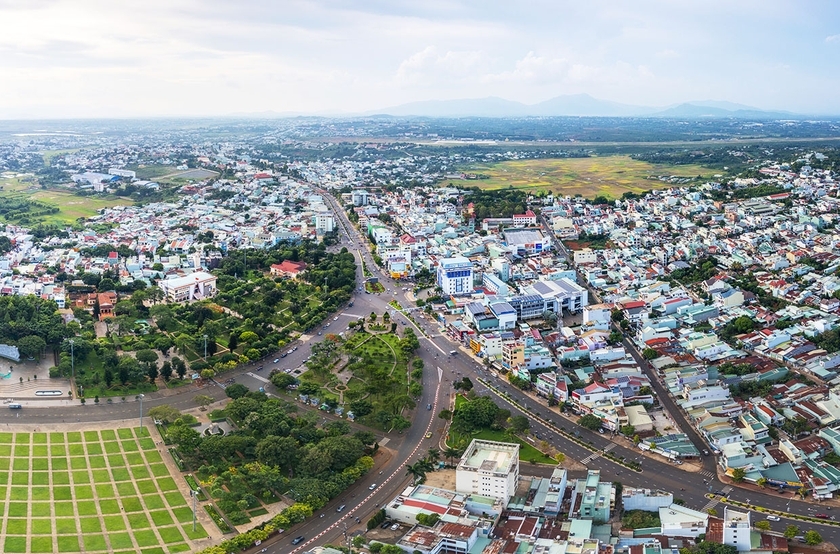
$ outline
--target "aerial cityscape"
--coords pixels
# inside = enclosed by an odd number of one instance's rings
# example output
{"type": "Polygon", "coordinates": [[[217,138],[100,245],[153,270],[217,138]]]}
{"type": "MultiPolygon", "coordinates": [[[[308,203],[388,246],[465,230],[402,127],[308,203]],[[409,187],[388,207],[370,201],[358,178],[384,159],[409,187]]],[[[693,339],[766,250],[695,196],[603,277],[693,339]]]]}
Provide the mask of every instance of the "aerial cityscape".
{"type": "Polygon", "coordinates": [[[149,2],[132,7],[79,0],[28,2],[1,2],[0,66],[7,77],[0,102],[0,551],[9,553],[548,554],[840,553],[840,134],[838,7],[830,2],[636,4],[508,3],[293,3],[149,2]]]}

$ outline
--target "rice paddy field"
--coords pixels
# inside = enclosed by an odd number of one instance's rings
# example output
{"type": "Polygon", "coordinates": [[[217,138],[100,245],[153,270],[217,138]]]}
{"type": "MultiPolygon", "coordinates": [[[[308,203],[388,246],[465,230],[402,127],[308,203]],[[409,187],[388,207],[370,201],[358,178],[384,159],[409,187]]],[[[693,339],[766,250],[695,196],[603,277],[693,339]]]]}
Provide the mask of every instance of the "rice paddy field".
{"type": "Polygon", "coordinates": [[[695,164],[681,165],[653,164],[626,156],[616,155],[601,157],[517,160],[488,164],[472,164],[458,168],[463,172],[483,175],[489,178],[466,181],[466,186],[475,186],[488,190],[512,187],[536,192],[543,191],[572,196],[579,195],[590,199],[600,195],[616,198],[627,192],[639,193],[648,190],[688,184],[697,179],[710,179],[721,171],[695,164]]]}

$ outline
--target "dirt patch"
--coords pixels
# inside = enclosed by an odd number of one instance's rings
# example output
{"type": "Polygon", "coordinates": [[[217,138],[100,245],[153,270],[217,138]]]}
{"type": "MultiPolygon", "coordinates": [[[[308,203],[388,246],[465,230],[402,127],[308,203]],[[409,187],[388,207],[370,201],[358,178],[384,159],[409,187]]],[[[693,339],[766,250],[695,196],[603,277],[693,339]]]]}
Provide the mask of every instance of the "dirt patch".
{"type": "Polygon", "coordinates": [[[455,469],[445,469],[427,473],[425,485],[448,490],[455,490],[455,484],[456,480],[455,473],[455,469]]]}

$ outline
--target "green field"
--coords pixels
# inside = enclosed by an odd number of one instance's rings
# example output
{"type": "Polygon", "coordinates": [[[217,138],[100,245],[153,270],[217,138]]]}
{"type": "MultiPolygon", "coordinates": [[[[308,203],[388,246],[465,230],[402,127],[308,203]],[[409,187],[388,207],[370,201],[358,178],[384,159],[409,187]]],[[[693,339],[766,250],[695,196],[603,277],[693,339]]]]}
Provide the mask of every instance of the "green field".
{"type": "Polygon", "coordinates": [[[0,178],[0,198],[10,198],[37,201],[59,208],[61,212],[37,218],[39,222],[47,224],[72,224],[79,218],[85,218],[97,215],[100,209],[121,205],[131,205],[132,201],[126,198],[120,198],[93,196],[78,196],[69,191],[51,189],[45,190],[33,182],[25,182],[15,178],[11,179],[0,178]]]}
{"type": "Polygon", "coordinates": [[[462,172],[486,175],[490,178],[466,181],[466,186],[477,186],[482,189],[516,188],[537,191],[543,190],[568,196],[580,195],[590,199],[600,195],[616,198],[627,192],[640,193],[647,190],[670,187],[681,184],[670,177],[687,178],[710,178],[721,171],[698,165],[677,165],[653,164],[626,156],[612,156],[581,158],[518,160],[486,164],[473,164],[459,168],[462,172]]]}
{"type": "Polygon", "coordinates": [[[167,469],[145,428],[76,432],[0,433],[0,548],[6,552],[154,552],[162,554],[195,550],[191,539],[208,537],[201,525],[192,531],[192,511],[168,471],[156,472],[160,468],[167,469]],[[149,477],[149,469],[162,477],[149,477]],[[114,452],[106,457],[101,455],[102,451],[114,452]]]}

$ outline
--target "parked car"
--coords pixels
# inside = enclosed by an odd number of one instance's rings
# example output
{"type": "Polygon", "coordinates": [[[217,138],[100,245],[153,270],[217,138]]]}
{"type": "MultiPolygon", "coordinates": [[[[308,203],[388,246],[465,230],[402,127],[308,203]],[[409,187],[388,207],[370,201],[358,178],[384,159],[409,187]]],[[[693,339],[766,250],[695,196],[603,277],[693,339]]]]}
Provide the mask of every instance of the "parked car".
{"type": "Polygon", "coordinates": [[[395,531],[395,530],[399,529],[399,525],[398,523],[394,523],[390,528],[391,531],[395,531]]]}

